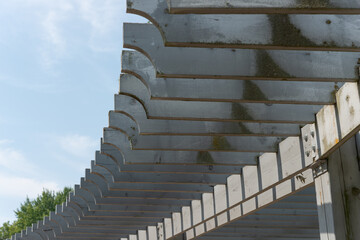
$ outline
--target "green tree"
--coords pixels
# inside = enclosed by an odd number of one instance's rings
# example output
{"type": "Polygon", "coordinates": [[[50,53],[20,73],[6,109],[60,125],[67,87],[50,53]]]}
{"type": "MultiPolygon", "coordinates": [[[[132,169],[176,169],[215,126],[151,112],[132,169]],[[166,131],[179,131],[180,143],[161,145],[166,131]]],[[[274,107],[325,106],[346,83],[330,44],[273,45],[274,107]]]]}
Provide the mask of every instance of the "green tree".
{"type": "Polygon", "coordinates": [[[0,228],[0,240],[3,240],[9,238],[14,234],[31,225],[39,220],[42,220],[44,216],[48,216],[50,211],[54,211],[57,204],[61,204],[66,201],[66,198],[72,190],[71,188],[65,187],[62,191],[56,192],[45,189],[42,192],[36,199],[32,200],[31,201],[28,197],[15,212],[17,219],[13,223],[5,222],[0,228]]]}

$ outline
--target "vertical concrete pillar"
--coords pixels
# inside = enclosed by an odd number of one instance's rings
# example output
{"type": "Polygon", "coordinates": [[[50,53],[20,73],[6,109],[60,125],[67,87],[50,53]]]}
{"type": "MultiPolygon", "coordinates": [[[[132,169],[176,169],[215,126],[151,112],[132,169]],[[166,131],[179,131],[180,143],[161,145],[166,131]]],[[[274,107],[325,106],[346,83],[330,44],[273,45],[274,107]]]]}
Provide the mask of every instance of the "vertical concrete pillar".
{"type": "Polygon", "coordinates": [[[357,136],[350,139],[343,145],[328,157],[327,165],[322,165],[314,171],[318,210],[319,224],[320,228],[321,240],[356,240],[360,239],[360,177],[359,154],[360,138],[358,133],[357,136]]]}

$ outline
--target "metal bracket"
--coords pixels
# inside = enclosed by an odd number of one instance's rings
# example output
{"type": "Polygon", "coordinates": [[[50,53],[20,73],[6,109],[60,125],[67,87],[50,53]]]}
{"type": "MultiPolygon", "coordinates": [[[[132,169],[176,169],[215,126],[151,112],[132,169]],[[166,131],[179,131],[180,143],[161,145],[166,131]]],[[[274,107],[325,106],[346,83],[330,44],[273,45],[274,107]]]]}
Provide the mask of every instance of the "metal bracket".
{"type": "Polygon", "coordinates": [[[301,129],[302,141],[303,149],[304,153],[305,163],[307,165],[311,164],[316,161],[319,157],[319,153],[317,139],[315,124],[308,124],[301,129]]]}
{"type": "Polygon", "coordinates": [[[329,160],[319,160],[315,162],[315,165],[314,163],[312,167],[313,173],[313,177],[316,178],[320,176],[328,171],[328,166],[327,161],[329,160]]]}

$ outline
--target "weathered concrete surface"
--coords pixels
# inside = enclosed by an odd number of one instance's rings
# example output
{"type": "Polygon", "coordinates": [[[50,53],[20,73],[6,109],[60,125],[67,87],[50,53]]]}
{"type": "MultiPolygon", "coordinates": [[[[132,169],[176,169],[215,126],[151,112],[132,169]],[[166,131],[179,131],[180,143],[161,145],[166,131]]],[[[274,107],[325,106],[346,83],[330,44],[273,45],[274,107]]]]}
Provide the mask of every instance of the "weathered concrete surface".
{"type": "MultiPolygon", "coordinates": [[[[299,49],[310,49],[327,50],[332,49],[352,51],[357,51],[360,44],[360,28],[358,17],[353,15],[338,15],[339,12],[329,15],[288,15],[284,14],[278,15],[268,14],[195,14],[191,15],[185,14],[172,14],[168,13],[168,6],[165,0],[160,1],[156,0],[150,0],[146,1],[138,0],[130,0],[128,3],[127,12],[140,15],[150,20],[158,28],[162,35],[165,46],[184,46],[230,48],[251,48],[272,49],[276,48],[299,49]]],[[[308,4],[316,4],[316,1],[308,1],[308,4]]],[[[240,1],[233,1],[240,5],[240,1]]],[[[196,0],[193,5],[199,4],[196,0]]],[[[275,3],[269,1],[269,5],[275,3]]],[[[204,5],[212,3],[205,2],[204,5]]],[[[286,4],[283,0],[281,4],[286,4]]],[[[222,5],[218,1],[217,5],[222,5]]]]}
{"type": "Polygon", "coordinates": [[[217,48],[213,49],[194,48],[164,47],[163,41],[159,32],[153,24],[132,24],[128,23],[124,25],[124,47],[135,49],[145,54],[152,62],[156,69],[158,77],[218,78],[242,79],[246,80],[251,79],[268,79],[320,81],[327,81],[332,80],[336,82],[343,81],[356,81],[358,77],[356,71],[356,67],[360,53],[344,52],[302,51],[280,50],[229,49],[221,49],[217,48]]]}

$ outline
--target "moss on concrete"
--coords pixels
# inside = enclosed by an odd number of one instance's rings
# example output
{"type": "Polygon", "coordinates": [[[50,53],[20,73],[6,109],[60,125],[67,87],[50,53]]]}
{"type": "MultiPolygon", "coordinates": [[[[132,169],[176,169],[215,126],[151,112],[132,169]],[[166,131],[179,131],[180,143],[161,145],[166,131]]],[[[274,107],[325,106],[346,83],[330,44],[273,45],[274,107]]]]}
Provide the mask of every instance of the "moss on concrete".
{"type": "Polygon", "coordinates": [[[243,96],[245,100],[261,101],[265,101],[269,99],[266,96],[257,85],[250,80],[245,80],[244,83],[243,92],[243,96]]]}
{"type": "Polygon", "coordinates": [[[227,141],[226,137],[222,136],[214,136],[212,139],[212,146],[214,150],[232,150],[231,144],[227,141]]]}
{"type": "Polygon", "coordinates": [[[231,116],[232,119],[235,120],[253,120],[253,118],[246,108],[239,103],[232,103],[231,116]]]}
{"type": "Polygon", "coordinates": [[[316,46],[316,44],[301,34],[301,30],[292,24],[288,15],[282,15],[279,14],[275,15],[268,15],[269,20],[272,28],[272,41],[274,45],[282,46],[303,47],[307,47],[316,46]]]}
{"type": "Polygon", "coordinates": [[[197,155],[197,164],[211,164],[215,163],[214,160],[209,152],[205,151],[199,151],[197,155]]]}
{"type": "Polygon", "coordinates": [[[256,76],[261,77],[285,78],[289,78],[293,77],[279,66],[276,63],[266,51],[262,50],[258,50],[256,58],[257,68],[256,76]]]}

